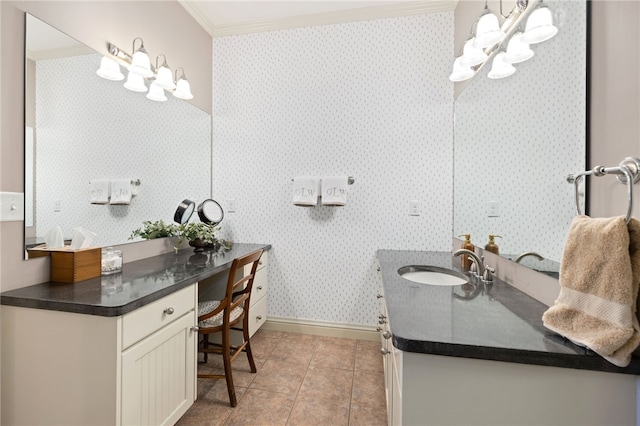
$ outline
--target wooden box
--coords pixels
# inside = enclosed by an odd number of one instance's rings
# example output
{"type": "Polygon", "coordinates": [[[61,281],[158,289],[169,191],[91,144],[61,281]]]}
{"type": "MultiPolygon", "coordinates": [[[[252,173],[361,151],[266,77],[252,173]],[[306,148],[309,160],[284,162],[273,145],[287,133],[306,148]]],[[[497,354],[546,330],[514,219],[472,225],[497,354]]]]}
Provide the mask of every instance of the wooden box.
{"type": "Polygon", "coordinates": [[[47,255],[51,257],[50,266],[50,281],[54,282],[69,283],[74,283],[101,276],[101,248],[90,248],[73,250],[67,245],[65,248],[50,249],[42,248],[29,249],[30,256],[47,255]]]}

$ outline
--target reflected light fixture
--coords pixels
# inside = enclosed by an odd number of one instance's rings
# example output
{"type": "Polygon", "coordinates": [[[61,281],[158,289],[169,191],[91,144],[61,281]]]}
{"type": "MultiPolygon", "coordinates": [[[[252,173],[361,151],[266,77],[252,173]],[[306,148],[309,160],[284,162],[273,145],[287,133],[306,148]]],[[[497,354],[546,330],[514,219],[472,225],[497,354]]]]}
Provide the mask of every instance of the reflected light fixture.
{"type": "Polygon", "coordinates": [[[167,101],[165,90],[171,91],[176,98],[189,100],[194,98],[192,93],[183,68],[179,68],[182,72],[180,79],[176,68],[175,79],[164,54],[160,54],[156,57],[155,68],[150,62],[149,57],[144,47],[142,38],[136,37],[133,41],[132,45],[134,53],[131,55],[108,41],[107,48],[114,59],[107,57],[102,58],[100,68],[96,71],[99,76],[111,80],[121,80],[125,78],[120,71],[120,64],[125,65],[129,70],[124,87],[134,92],[149,92],[146,97],[155,101],[167,101]],[[140,47],[136,50],[136,40],[140,40],[140,47]],[[148,90],[145,80],[152,82],[148,90]],[[159,60],[162,55],[162,64],[159,66],[159,60]]]}
{"type": "Polygon", "coordinates": [[[540,6],[535,10],[531,14],[527,20],[525,31],[522,37],[523,42],[530,44],[539,43],[548,40],[556,35],[558,31],[557,27],[553,25],[553,19],[551,11],[546,5],[541,2],[540,6]]]}
{"type": "Polygon", "coordinates": [[[508,44],[506,54],[504,58],[505,61],[512,64],[524,62],[534,56],[534,52],[530,49],[529,44],[522,41],[523,32],[516,32],[511,38],[508,44]]]}
{"type": "Polygon", "coordinates": [[[473,42],[473,46],[479,48],[485,48],[490,47],[502,41],[505,37],[505,33],[501,28],[497,16],[488,9],[488,0],[486,0],[484,10],[476,25],[476,34],[473,42]]]}
{"type": "Polygon", "coordinates": [[[495,55],[492,63],[492,67],[490,71],[487,76],[491,79],[499,79],[507,77],[515,73],[516,70],[511,63],[505,61],[506,52],[500,52],[495,55]]]}
{"type": "Polygon", "coordinates": [[[120,65],[114,60],[108,57],[104,56],[101,59],[100,68],[96,72],[99,76],[105,79],[115,81],[120,81],[125,78],[120,69],[120,65]]]}
{"type": "Polygon", "coordinates": [[[176,89],[173,93],[174,96],[181,99],[187,100],[194,99],[190,89],[190,85],[187,79],[183,68],[178,68],[175,72],[176,74],[176,89]],[[177,75],[178,69],[182,70],[182,76],[178,79],[177,75]]]}
{"type": "Polygon", "coordinates": [[[503,78],[513,74],[516,70],[511,64],[522,63],[535,55],[529,45],[545,41],[557,34],[558,30],[553,24],[553,17],[549,7],[540,0],[516,0],[516,5],[508,15],[504,16],[502,0],[500,0],[500,16],[504,19],[501,24],[498,16],[488,8],[488,0],[485,0],[485,6],[481,15],[476,22],[472,26],[470,39],[466,40],[460,56],[455,59],[452,72],[449,78],[452,81],[462,81],[473,77],[489,60],[493,58],[492,68],[488,75],[492,79],[503,78]],[[520,29],[526,18],[526,25],[523,33],[520,29]]]}
{"type": "Polygon", "coordinates": [[[449,76],[449,80],[456,82],[464,81],[469,79],[473,77],[475,73],[471,68],[462,64],[462,56],[455,59],[452,74],[449,76]]]}

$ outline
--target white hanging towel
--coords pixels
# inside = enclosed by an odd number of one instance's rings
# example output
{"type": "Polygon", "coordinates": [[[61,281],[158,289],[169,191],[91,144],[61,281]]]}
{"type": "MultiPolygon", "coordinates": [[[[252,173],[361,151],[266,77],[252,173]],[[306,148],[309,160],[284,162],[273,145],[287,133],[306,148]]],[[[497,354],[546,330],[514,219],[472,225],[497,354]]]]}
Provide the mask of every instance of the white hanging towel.
{"type": "Polygon", "coordinates": [[[110,182],[107,180],[91,180],[90,183],[90,204],[106,204],[109,202],[110,182]]]}
{"type": "Polygon", "coordinates": [[[330,176],[322,178],[322,190],[321,197],[322,205],[327,206],[342,206],[346,205],[348,188],[348,176],[330,176]]]}
{"type": "Polygon", "coordinates": [[[111,197],[110,204],[115,205],[126,205],[130,204],[131,199],[132,195],[132,190],[131,179],[121,179],[117,180],[113,180],[111,183],[111,197]]]}
{"type": "Polygon", "coordinates": [[[319,195],[319,181],[318,177],[305,176],[301,177],[295,177],[293,183],[293,204],[297,206],[310,207],[316,206],[317,202],[317,198],[319,195]]]}

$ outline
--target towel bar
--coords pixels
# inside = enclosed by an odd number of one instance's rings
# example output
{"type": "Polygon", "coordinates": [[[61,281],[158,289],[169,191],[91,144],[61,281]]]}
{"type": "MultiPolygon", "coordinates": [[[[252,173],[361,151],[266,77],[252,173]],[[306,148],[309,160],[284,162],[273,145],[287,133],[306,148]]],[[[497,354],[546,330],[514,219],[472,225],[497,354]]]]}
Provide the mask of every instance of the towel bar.
{"type": "Polygon", "coordinates": [[[599,177],[608,174],[615,174],[619,182],[627,185],[627,200],[628,204],[627,208],[626,221],[628,223],[631,217],[633,202],[633,184],[640,181],[640,159],[633,157],[627,157],[620,163],[618,167],[610,167],[596,166],[591,170],[585,171],[575,174],[571,174],[567,176],[567,181],[574,184],[574,193],[577,215],[582,215],[580,208],[579,201],[579,179],[591,175],[599,177]]]}
{"type": "MultiPolygon", "coordinates": [[[[349,176],[348,179],[348,183],[349,185],[353,185],[355,182],[355,178],[353,176],[349,176]]],[[[291,177],[291,181],[294,181],[293,177],[292,179],[291,177]]]]}

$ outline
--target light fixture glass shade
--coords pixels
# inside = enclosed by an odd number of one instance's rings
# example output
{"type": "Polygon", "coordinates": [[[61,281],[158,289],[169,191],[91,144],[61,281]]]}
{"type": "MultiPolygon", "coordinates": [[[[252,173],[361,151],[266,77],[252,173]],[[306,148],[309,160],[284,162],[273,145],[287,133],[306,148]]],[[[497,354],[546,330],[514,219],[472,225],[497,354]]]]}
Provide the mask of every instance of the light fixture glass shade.
{"type": "Polygon", "coordinates": [[[146,96],[146,97],[151,100],[161,102],[167,101],[167,98],[164,92],[164,89],[155,82],[154,82],[150,84],[149,91],[146,96]]]}
{"type": "Polygon", "coordinates": [[[449,80],[454,82],[458,82],[467,80],[473,77],[475,73],[471,68],[463,66],[461,63],[462,56],[455,59],[453,66],[453,70],[450,76],[449,75],[449,80]]]}
{"type": "Polygon", "coordinates": [[[524,62],[534,56],[534,52],[530,48],[528,44],[522,41],[522,33],[518,32],[513,35],[509,41],[505,57],[504,58],[505,61],[512,64],[524,62]]]}
{"type": "Polygon", "coordinates": [[[149,78],[153,77],[155,75],[151,69],[150,61],[149,57],[144,49],[140,48],[139,50],[134,53],[132,58],[131,65],[129,69],[131,73],[132,72],[139,74],[144,77],[149,78]]]}
{"type": "Polygon", "coordinates": [[[172,72],[169,68],[165,66],[161,66],[157,71],[155,82],[156,84],[164,89],[169,90],[176,90],[176,85],[173,80],[173,76],[172,72]]]}
{"type": "Polygon", "coordinates": [[[473,47],[474,37],[465,42],[463,50],[463,54],[461,58],[460,64],[465,67],[470,67],[478,65],[484,62],[488,57],[482,48],[473,47]]]}
{"type": "Polygon", "coordinates": [[[124,87],[129,90],[136,92],[146,92],[147,88],[145,84],[144,77],[141,75],[131,71],[130,70],[127,76],[127,81],[124,83],[124,87]]]}
{"type": "Polygon", "coordinates": [[[553,19],[552,14],[549,8],[545,6],[542,6],[535,10],[534,10],[528,18],[526,24],[525,31],[522,37],[522,41],[529,44],[539,43],[548,40],[557,34],[558,28],[553,25],[553,19]]]}
{"type": "Polygon", "coordinates": [[[115,81],[120,81],[125,78],[120,69],[120,65],[115,61],[107,56],[103,56],[101,60],[100,68],[96,72],[99,76],[105,79],[115,81]]]}
{"type": "Polygon", "coordinates": [[[190,85],[186,78],[183,77],[178,80],[176,84],[176,89],[173,93],[174,96],[178,98],[187,100],[194,99],[190,89],[190,85]]]}
{"type": "Polygon", "coordinates": [[[485,48],[493,46],[503,40],[505,36],[505,32],[500,27],[497,16],[485,9],[485,13],[479,18],[476,28],[476,32],[475,39],[472,46],[479,48],[485,48]]]}
{"type": "Polygon", "coordinates": [[[492,79],[498,79],[507,77],[511,75],[516,71],[515,67],[509,63],[504,60],[505,56],[505,52],[500,52],[496,54],[493,60],[492,67],[490,71],[487,76],[492,79]]]}

